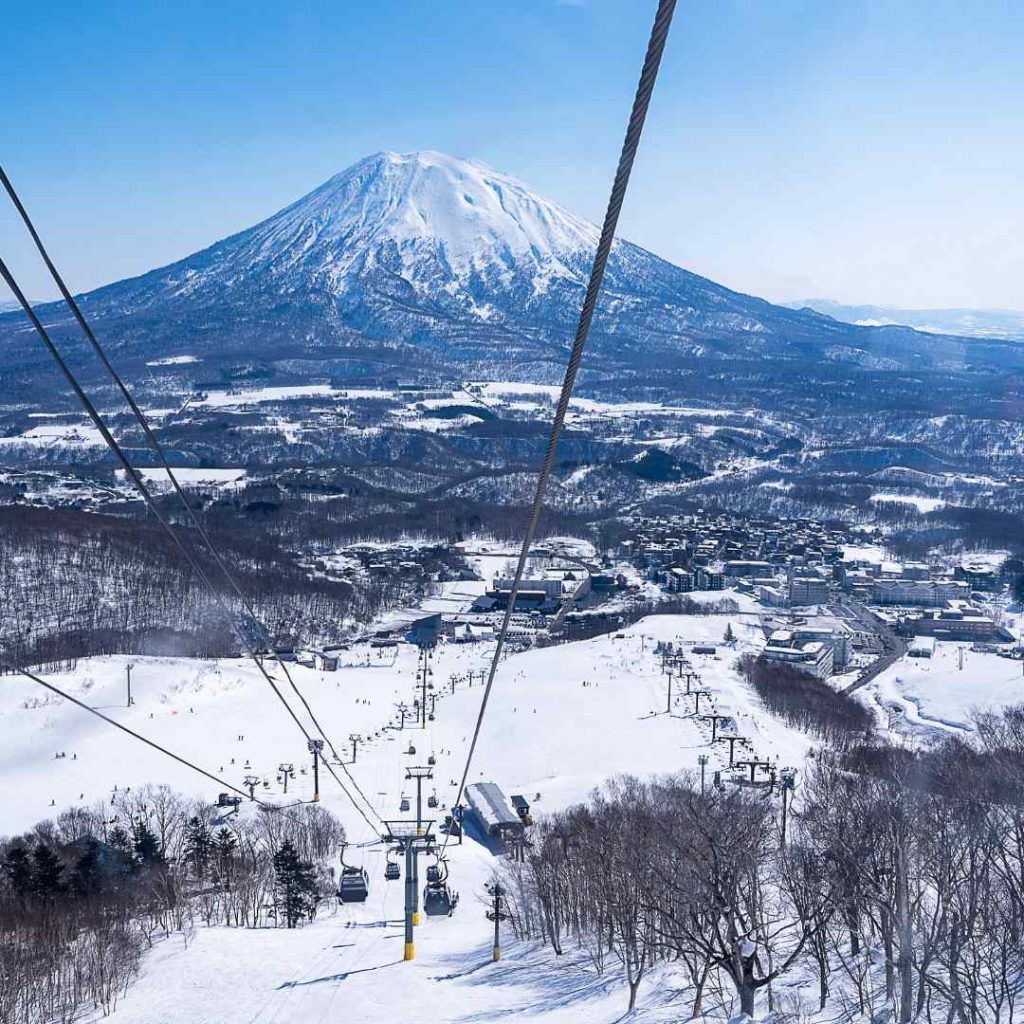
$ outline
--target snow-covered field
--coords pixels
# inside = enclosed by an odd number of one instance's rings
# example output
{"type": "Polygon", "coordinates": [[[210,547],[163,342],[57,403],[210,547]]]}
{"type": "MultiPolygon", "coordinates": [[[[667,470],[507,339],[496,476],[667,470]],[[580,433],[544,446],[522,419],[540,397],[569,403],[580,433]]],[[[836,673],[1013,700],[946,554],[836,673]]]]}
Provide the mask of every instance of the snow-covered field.
{"type": "MultiPolygon", "coordinates": [[[[489,854],[470,841],[452,848],[452,884],[463,896],[454,918],[428,920],[418,929],[416,961],[401,964],[401,886],[383,882],[383,851],[373,847],[365,854],[373,889],[365,906],[340,908],[301,932],[198,930],[188,945],[174,937],[155,948],[113,1018],[117,1022],[210,1024],[331,1020],[376,1021],[415,1011],[437,1021],[486,1021],[523,1009],[541,1021],[616,1020],[624,1007],[617,978],[597,979],[565,961],[556,966],[541,954],[515,949],[498,967],[489,964],[490,925],[477,898],[494,864],[489,854]]],[[[712,772],[728,761],[724,744],[709,749],[707,723],[651,712],[665,708],[666,683],[652,650],[656,640],[715,642],[718,655],[691,655],[720,713],[733,715],[737,732],[750,738],[757,753],[785,764],[801,764],[809,745],[806,737],[765,716],[733,667],[738,654],[760,645],[760,630],[755,615],[652,616],[615,635],[512,655],[501,666],[470,780],[494,779],[509,793],[522,792],[540,813],[583,799],[601,780],[625,771],[642,774],[694,769],[700,752],[710,752],[712,772]],[[739,639],[733,650],[720,644],[729,623],[739,639]]],[[[134,658],[132,709],[124,706],[125,658],[96,658],[81,662],[74,673],[53,678],[59,686],[238,785],[250,769],[271,784],[263,795],[286,800],[311,797],[311,774],[298,774],[283,798],[275,778],[278,762],[307,763],[304,741],[254,668],[243,662],[134,658]]],[[[363,646],[352,649],[336,674],[291,666],[292,675],[339,746],[351,732],[370,736],[351,770],[382,817],[398,817],[404,767],[436,755],[437,793],[443,806],[452,799],[481,693],[479,684],[450,691],[449,678],[486,667],[491,645],[441,646],[433,662],[438,714],[427,730],[377,732],[394,718],[394,702],[413,699],[416,652],[403,644],[396,655],[363,646]],[[411,740],[417,748],[415,758],[403,753],[411,740]]],[[[216,787],[22,679],[6,677],[0,695],[0,761],[8,797],[0,808],[0,832],[18,831],[70,804],[109,801],[114,788],[155,781],[213,799],[216,787]]],[[[340,816],[356,844],[376,838],[329,779],[321,782],[325,804],[340,816]]],[[[673,1011],[650,1008],[651,1019],[671,1020],[673,1011]]],[[[658,1003],[657,986],[651,986],[647,1000],[658,1003]]]]}
{"type": "Polygon", "coordinates": [[[967,643],[937,642],[932,658],[902,658],[883,672],[864,689],[863,694],[878,705],[895,729],[929,737],[969,732],[973,728],[972,719],[976,711],[996,710],[1010,704],[1024,702],[1024,674],[1022,662],[1000,657],[996,654],[973,652],[967,643]]]}
{"type": "MultiPolygon", "coordinates": [[[[195,486],[223,486],[242,483],[246,475],[246,470],[241,468],[219,468],[173,467],[174,476],[182,485],[195,486]]],[[[146,482],[155,485],[157,489],[171,489],[171,483],[164,470],[157,468],[137,470],[146,482]]],[[[124,480],[125,474],[123,470],[117,470],[116,474],[119,480],[124,480]]]]}

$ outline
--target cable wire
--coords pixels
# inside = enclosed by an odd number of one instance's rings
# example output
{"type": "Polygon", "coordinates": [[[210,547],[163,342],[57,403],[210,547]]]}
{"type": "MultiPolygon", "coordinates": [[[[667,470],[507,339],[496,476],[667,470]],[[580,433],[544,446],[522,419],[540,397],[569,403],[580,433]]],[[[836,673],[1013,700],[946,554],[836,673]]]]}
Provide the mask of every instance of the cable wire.
{"type": "MultiPolygon", "coordinates": [[[[0,275],[13,293],[102,437],[139,491],[149,508],[192,567],[230,623],[236,635],[265,679],[309,743],[313,738],[263,665],[242,629],[238,625],[233,614],[197,559],[165,517],[136,469],[131,463],[54,343],[4,261],[0,257],[0,275]]],[[[324,760],[329,772],[358,812],[370,827],[376,829],[362,808],[345,786],[331,764],[324,760]]],[[[367,800],[370,811],[381,821],[380,816],[367,800]]]]}
{"type": "MultiPolygon", "coordinates": [[[[189,519],[251,620],[266,634],[253,609],[205,528],[170,466],[163,448],[130,390],[111,362],[50,256],[16,189],[1,165],[0,182],[23,221],[45,265],[94,352],[114,382],[141,428],[150,447],[158,459],[189,519]]],[[[342,761],[333,743],[320,724],[308,701],[298,688],[285,664],[271,644],[267,644],[272,656],[278,663],[292,689],[299,698],[317,731],[326,743],[337,761],[342,762],[343,770],[362,799],[375,815],[376,811],[342,761]]]]}
{"type": "Polygon", "coordinates": [[[244,797],[264,806],[274,806],[263,801],[238,788],[225,780],[131,729],[20,666],[0,656],[0,666],[6,670],[23,675],[30,680],[118,729],[208,779],[244,797]]]}
{"type": "MultiPolygon", "coordinates": [[[[0,667],[10,672],[20,674],[51,692],[64,699],[171,759],[265,809],[279,814],[286,819],[303,828],[312,828],[310,824],[286,812],[288,808],[297,804],[282,806],[262,799],[241,789],[119,722],[66,692],[55,685],[44,680],[23,667],[0,656],[0,667]]],[[[347,844],[358,848],[380,845],[380,839],[369,843],[347,844]]]]}
{"type": "Polygon", "coordinates": [[[677,0],[659,0],[658,6],[632,108],[578,324],[545,453],[538,475],[536,489],[501,627],[498,636],[466,761],[453,806],[459,806],[472,763],[490,696],[541,512],[554,458],[602,284],[618,221],[677,0]]]}

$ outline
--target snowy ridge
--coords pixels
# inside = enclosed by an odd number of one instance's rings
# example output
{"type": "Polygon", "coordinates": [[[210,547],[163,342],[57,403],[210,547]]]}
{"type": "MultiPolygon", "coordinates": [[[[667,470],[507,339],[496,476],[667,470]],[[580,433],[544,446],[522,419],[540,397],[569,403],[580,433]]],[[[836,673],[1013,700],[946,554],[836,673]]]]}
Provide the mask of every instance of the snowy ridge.
{"type": "MultiPolygon", "coordinates": [[[[492,376],[511,360],[544,382],[575,325],[599,235],[597,227],[485,164],[432,152],[401,154],[383,152],[364,158],[271,217],[175,263],[84,295],[80,302],[112,346],[146,364],[187,350],[197,365],[175,364],[181,378],[207,382],[218,372],[252,371],[257,361],[320,359],[358,349],[389,377],[409,371],[492,376]]],[[[593,366],[633,371],[701,360],[780,360],[881,369],[966,366],[965,342],[895,327],[857,327],[810,310],[791,310],[733,291],[672,264],[621,238],[612,248],[588,354],[593,366]]],[[[1004,363],[1014,353],[1002,343],[970,343],[970,358],[1004,363]]],[[[0,355],[19,346],[20,319],[0,315],[0,355]]],[[[46,315],[67,316],[59,307],[42,307],[46,315]]]]}
{"type": "MultiPolygon", "coordinates": [[[[290,277],[314,280],[328,294],[338,295],[348,290],[360,275],[381,268],[425,285],[438,284],[438,278],[465,284],[474,275],[508,276],[513,267],[533,274],[538,292],[553,278],[581,279],[580,267],[566,264],[565,258],[594,251],[599,233],[594,226],[531,192],[523,184],[476,161],[463,161],[435,152],[404,154],[382,152],[365,158],[255,228],[221,244],[232,248],[232,277],[234,281],[267,267],[285,288],[302,286],[290,277]]],[[[179,291],[185,295],[220,275],[224,268],[216,261],[205,271],[186,273],[179,291]]]]}

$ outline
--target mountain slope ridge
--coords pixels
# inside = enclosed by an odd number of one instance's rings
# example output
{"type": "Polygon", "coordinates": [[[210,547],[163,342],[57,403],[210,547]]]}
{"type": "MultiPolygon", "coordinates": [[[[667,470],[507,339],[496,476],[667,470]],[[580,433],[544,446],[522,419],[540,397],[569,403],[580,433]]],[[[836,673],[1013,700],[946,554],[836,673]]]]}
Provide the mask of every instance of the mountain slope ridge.
{"type": "MultiPolygon", "coordinates": [[[[205,357],[205,373],[215,362],[258,366],[260,374],[277,374],[282,361],[308,360],[312,372],[343,373],[357,348],[359,373],[412,366],[425,372],[488,373],[511,364],[528,377],[562,356],[577,318],[598,235],[597,227],[482,163],[428,151],[408,154],[383,152],[364,158],[265,220],[167,266],[83,295],[81,303],[111,345],[129,362],[186,351],[205,357]]],[[[857,327],[809,310],[791,310],[731,290],[674,265],[627,240],[615,240],[588,353],[592,366],[640,371],[683,361],[831,363],[869,370],[922,366],[963,368],[968,358],[1005,363],[1012,353],[996,343],[968,349],[962,339],[922,335],[901,327],[857,327]]],[[[0,347],[13,343],[9,317],[0,317],[0,347]]],[[[57,306],[48,306],[47,315],[64,317],[57,306]]]]}

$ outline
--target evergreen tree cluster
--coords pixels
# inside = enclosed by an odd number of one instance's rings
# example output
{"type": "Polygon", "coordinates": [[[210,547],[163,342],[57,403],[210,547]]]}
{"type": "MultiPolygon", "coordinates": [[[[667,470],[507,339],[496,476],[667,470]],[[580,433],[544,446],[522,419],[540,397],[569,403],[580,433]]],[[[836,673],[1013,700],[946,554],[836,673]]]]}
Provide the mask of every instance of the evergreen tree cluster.
{"type": "Polygon", "coordinates": [[[71,808],[20,837],[0,838],[0,1020],[40,1024],[79,1018],[84,1007],[95,1006],[110,1014],[133,977],[154,936],[189,930],[197,921],[209,926],[256,927],[272,924],[292,928],[312,919],[323,896],[334,888],[327,868],[345,837],[340,823],[320,805],[302,805],[284,815],[271,807],[247,808],[245,813],[227,816],[215,805],[181,797],[167,787],[157,785],[116,792],[113,804],[71,808]]]}

